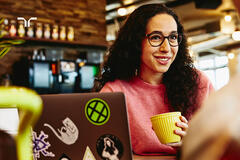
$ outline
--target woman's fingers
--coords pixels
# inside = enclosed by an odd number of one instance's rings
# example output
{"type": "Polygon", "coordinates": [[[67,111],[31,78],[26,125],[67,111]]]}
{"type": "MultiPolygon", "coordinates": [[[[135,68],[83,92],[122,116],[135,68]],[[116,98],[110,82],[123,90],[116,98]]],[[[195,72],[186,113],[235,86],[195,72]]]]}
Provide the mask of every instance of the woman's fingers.
{"type": "Polygon", "coordinates": [[[186,134],[186,132],[181,130],[174,130],[174,132],[175,134],[181,136],[179,137],[184,137],[186,134]]]}
{"type": "Polygon", "coordinates": [[[182,141],[176,143],[172,143],[166,144],[169,146],[177,148],[181,147],[182,143],[182,141]]]}
{"type": "Polygon", "coordinates": [[[183,122],[178,122],[177,121],[176,126],[182,128],[184,130],[188,129],[188,124],[183,122]]]}
{"type": "MultiPolygon", "coordinates": [[[[180,116],[180,118],[181,122],[176,122],[176,126],[182,128],[182,130],[174,130],[174,132],[175,134],[180,136],[181,138],[185,136],[186,135],[186,131],[185,131],[188,127],[188,123],[187,119],[183,116],[180,116]]],[[[181,147],[182,143],[182,141],[181,141],[177,143],[166,144],[172,147],[181,147]]]]}
{"type": "Polygon", "coordinates": [[[176,125],[178,127],[182,128],[182,129],[184,132],[187,128],[188,130],[188,123],[187,119],[183,116],[180,116],[180,118],[181,122],[177,122],[176,125]]]}
{"type": "Polygon", "coordinates": [[[180,120],[185,123],[188,123],[188,121],[184,116],[180,116],[180,120]]]}

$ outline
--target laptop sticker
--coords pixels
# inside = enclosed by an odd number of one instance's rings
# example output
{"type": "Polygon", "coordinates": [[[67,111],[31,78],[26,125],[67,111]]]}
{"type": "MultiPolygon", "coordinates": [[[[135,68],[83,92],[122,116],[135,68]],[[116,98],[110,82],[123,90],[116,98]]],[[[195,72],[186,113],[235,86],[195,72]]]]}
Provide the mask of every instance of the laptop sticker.
{"type": "Polygon", "coordinates": [[[48,138],[48,135],[46,134],[42,131],[41,131],[39,136],[37,136],[37,133],[33,131],[32,135],[33,143],[33,156],[34,160],[38,160],[36,159],[40,158],[40,152],[43,156],[48,157],[56,157],[54,156],[56,155],[51,152],[47,151],[47,149],[51,146],[49,142],[45,141],[46,138],[48,138]]]}
{"type": "Polygon", "coordinates": [[[113,135],[107,134],[102,136],[97,140],[97,144],[96,145],[97,151],[100,157],[104,160],[120,160],[121,156],[122,158],[123,151],[123,147],[121,142],[117,137],[113,135]]]}
{"type": "Polygon", "coordinates": [[[59,139],[64,143],[68,145],[74,144],[78,138],[78,136],[79,132],[77,127],[76,126],[70,118],[66,117],[63,121],[64,122],[62,122],[64,126],[60,127],[62,128],[57,130],[57,131],[50,125],[46,123],[44,123],[44,127],[45,126],[51,129],[58,139],[59,139]]]}
{"type": "Polygon", "coordinates": [[[62,154],[62,156],[58,159],[61,160],[71,160],[66,154],[62,154]]]}
{"type": "Polygon", "coordinates": [[[108,104],[103,100],[99,98],[94,98],[90,100],[89,100],[85,106],[85,114],[89,122],[90,122],[95,125],[102,125],[106,123],[109,119],[110,115],[110,110],[108,104]]]}
{"type": "Polygon", "coordinates": [[[96,160],[93,154],[88,146],[87,145],[84,155],[83,160],[96,160]]]}

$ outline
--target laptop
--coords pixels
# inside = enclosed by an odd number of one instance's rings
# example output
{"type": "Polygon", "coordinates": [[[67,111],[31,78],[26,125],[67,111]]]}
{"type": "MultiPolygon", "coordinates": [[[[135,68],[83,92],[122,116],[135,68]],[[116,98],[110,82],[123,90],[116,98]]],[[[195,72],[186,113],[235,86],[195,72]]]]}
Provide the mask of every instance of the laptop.
{"type": "Polygon", "coordinates": [[[124,95],[120,93],[84,93],[62,94],[41,95],[44,105],[42,115],[34,127],[32,132],[33,146],[33,154],[34,160],[121,160],[132,160],[132,153],[129,132],[127,114],[124,95]]]}

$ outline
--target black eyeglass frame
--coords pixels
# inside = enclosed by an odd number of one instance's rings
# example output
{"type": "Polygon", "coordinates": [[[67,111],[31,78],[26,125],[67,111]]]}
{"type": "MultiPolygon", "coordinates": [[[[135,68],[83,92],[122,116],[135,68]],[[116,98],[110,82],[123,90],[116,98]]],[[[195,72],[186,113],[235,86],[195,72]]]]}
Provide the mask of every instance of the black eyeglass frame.
{"type": "Polygon", "coordinates": [[[178,34],[178,44],[176,45],[172,45],[170,42],[169,38],[171,35],[171,34],[168,36],[165,36],[161,33],[163,32],[156,31],[154,31],[150,33],[145,35],[147,37],[149,44],[153,47],[157,47],[162,45],[166,38],[167,40],[168,38],[168,42],[171,47],[175,47],[179,46],[182,40],[182,35],[180,34],[178,34]],[[155,45],[151,44],[149,36],[153,34],[158,34],[162,35],[163,39],[161,43],[157,45],[155,45]]]}

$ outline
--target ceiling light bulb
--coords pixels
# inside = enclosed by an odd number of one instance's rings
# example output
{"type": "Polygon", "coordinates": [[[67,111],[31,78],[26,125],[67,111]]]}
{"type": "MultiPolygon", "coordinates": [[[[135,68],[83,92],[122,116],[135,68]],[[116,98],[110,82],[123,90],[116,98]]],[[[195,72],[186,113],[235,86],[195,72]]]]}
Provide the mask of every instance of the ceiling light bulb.
{"type": "Polygon", "coordinates": [[[117,11],[120,16],[125,16],[127,14],[127,10],[124,8],[119,8],[117,11]]]}
{"type": "Polygon", "coordinates": [[[193,38],[189,37],[188,39],[187,37],[187,40],[190,44],[193,40],[193,38]]]}
{"type": "Polygon", "coordinates": [[[229,59],[233,59],[235,57],[234,53],[229,53],[228,56],[229,59]]]}
{"type": "Polygon", "coordinates": [[[230,22],[232,19],[231,15],[226,15],[224,18],[226,22],[230,22]]]}
{"type": "Polygon", "coordinates": [[[134,2],[133,0],[123,0],[124,5],[126,5],[130,4],[134,2]]]}
{"type": "Polygon", "coordinates": [[[240,31],[235,31],[234,33],[233,31],[232,38],[232,39],[236,41],[240,41],[240,31]]]}

